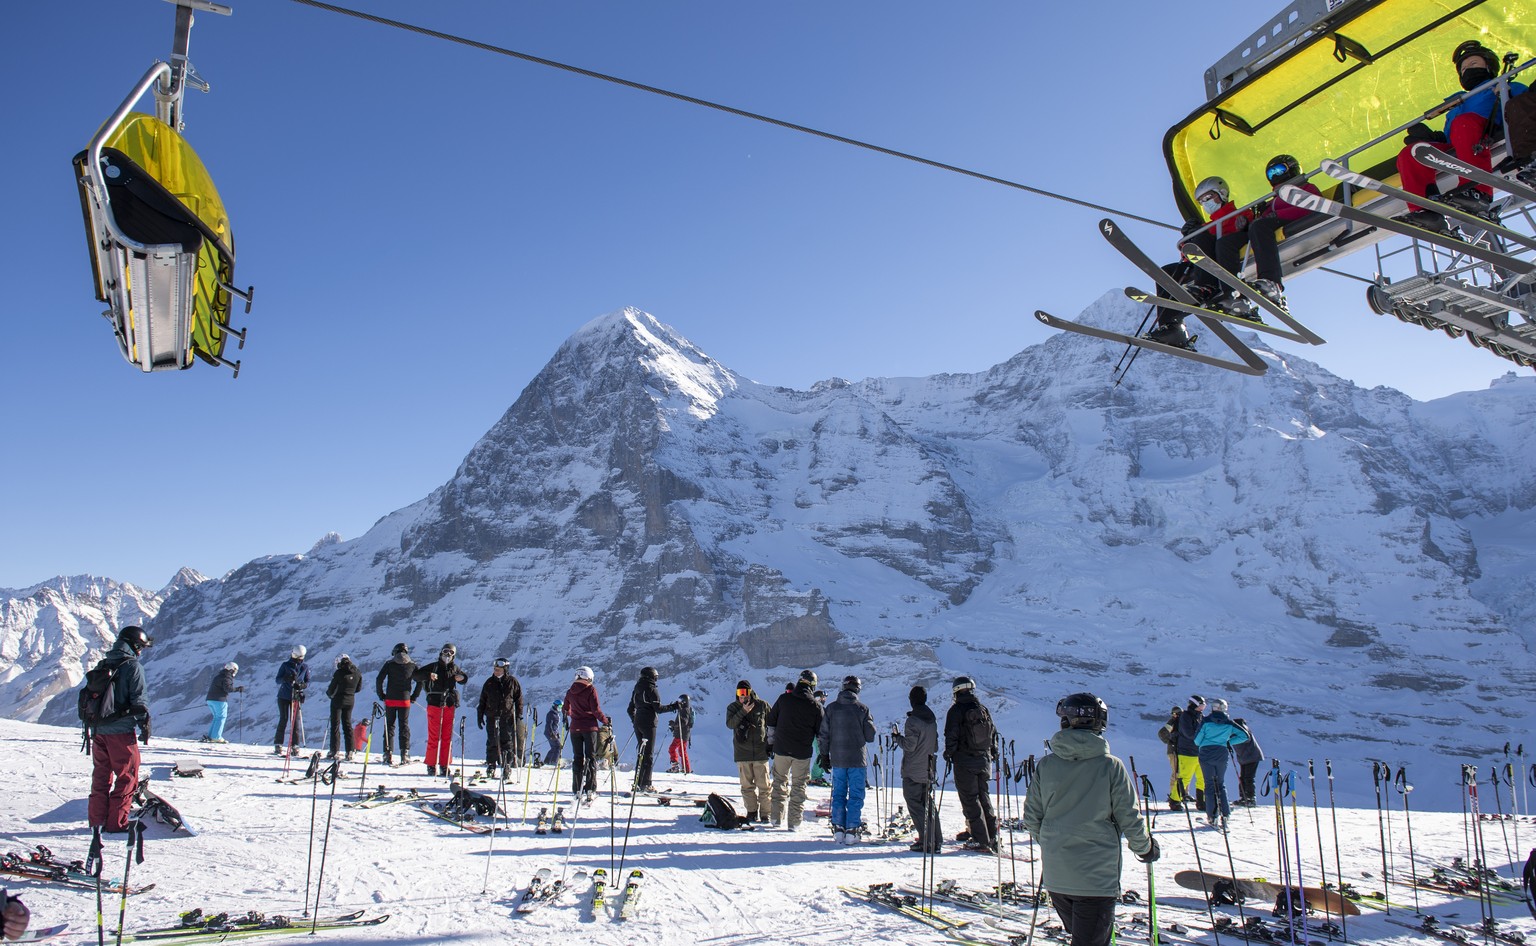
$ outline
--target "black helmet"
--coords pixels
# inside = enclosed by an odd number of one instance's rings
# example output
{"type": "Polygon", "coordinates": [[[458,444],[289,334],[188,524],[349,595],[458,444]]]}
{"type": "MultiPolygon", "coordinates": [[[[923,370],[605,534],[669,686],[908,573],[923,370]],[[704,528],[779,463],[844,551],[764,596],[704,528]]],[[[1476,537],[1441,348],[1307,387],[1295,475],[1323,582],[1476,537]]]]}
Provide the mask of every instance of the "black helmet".
{"type": "Polygon", "coordinates": [[[653,681],[658,679],[658,672],[654,667],[646,666],[641,669],[640,674],[640,679],[653,681]]]}
{"type": "Polygon", "coordinates": [[[394,645],[391,654],[392,656],[409,653],[409,649],[407,643],[401,642],[394,645]]]}
{"type": "Polygon", "coordinates": [[[456,646],[451,643],[445,643],[440,650],[439,657],[444,660],[453,660],[456,656],[456,646]]]}
{"type": "Polygon", "coordinates": [[[954,679],[952,691],[956,696],[963,691],[974,691],[976,685],[973,679],[968,676],[961,676],[954,679]]]}
{"type": "Polygon", "coordinates": [[[798,678],[800,682],[808,683],[814,689],[818,684],[818,677],[814,671],[808,669],[802,671],[798,678]]]}
{"type": "Polygon", "coordinates": [[[844,678],[842,685],[842,689],[856,693],[860,692],[862,684],[860,678],[855,675],[849,675],[844,678]]]}
{"type": "Polygon", "coordinates": [[[1271,186],[1277,186],[1295,179],[1301,175],[1301,170],[1299,162],[1292,154],[1278,154],[1267,162],[1265,168],[1265,176],[1271,186]]]}
{"type": "Polygon", "coordinates": [[[1467,59],[1475,56],[1483,58],[1494,75],[1499,74],[1501,67],[1500,57],[1484,44],[1477,40],[1469,40],[1460,44],[1453,53],[1452,60],[1459,74],[1463,62],[1467,59]]]}
{"type": "Polygon", "coordinates": [[[144,648],[152,645],[153,641],[151,637],[145,633],[141,627],[134,625],[129,625],[121,628],[117,640],[127,642],[136,654],[141,653],[144,648]]]}
{"type": "Polygon", "coordinates": [[[1084,728],[1097,733],[1102,733],[1107,726],[1108,718],[1108,707],[1102,700],[1092,693],[1083,692],[1069,695],[1058,702],[1055,712],[1061,720],[1061,729],[1084,728]]]}

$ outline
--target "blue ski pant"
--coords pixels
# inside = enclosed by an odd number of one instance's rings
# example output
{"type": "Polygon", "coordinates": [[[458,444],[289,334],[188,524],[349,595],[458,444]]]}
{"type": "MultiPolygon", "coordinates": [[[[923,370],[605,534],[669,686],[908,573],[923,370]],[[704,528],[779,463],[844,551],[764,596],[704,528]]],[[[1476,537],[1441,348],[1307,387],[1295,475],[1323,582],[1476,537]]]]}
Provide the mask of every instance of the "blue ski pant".
{"type": "Polygon", "coordinates": [[[207,736],[208,740],[218,740],[223,738],[223,733],[228,716],[228,705],[226,701],[207,700],[207,705],[212,716],[207,736]]]}
{"type": "Polygon", "coordinates": [[[830,818],[833,828],[855,829],[862,824],[862,813],[866,791],[866,767],[832,767],[832,792],[830,818]]]}
{"type": "Polygon", "coordinates": [[[1203,746],[1198,751],[1198,757],[1205,784],[1206,815],[1213,820],[1219,815],[1225,817],[1230,815],[1230,808],[1225,783],[1225,776],[1228,765],[1228,751],[1226,746],[1203,746]]]}

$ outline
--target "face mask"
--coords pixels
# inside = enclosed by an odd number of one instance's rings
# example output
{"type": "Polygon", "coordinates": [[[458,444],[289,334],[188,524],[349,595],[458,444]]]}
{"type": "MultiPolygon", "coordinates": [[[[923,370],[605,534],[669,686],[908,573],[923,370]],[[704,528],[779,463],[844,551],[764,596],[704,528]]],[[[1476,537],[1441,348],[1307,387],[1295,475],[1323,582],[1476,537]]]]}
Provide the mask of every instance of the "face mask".
{"type": "Polygon", "coordinates": [[[1470,90],[1492,79],[1494,75],[1491,69],[1479,67],[1472,67],[1462,72],[1460,76],[1461,85],[1464,90],[1470,90]]]}
{"type": "Polygon", "coordinates": [[[1200,200],[1200,204],[1208,214],[1214,214],[1221,207],[1223,202],[1219,198],[1212,196],[1200,200]]]}

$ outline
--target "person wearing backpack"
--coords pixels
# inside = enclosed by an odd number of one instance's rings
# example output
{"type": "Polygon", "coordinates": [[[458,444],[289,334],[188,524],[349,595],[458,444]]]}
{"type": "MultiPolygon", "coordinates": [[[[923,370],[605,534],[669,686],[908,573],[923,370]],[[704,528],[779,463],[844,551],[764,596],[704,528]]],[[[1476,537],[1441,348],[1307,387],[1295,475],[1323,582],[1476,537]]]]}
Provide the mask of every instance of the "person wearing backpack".
{"type": "Polygon", "coordinates": [[[749,822],[768,822],[772,791],[769,786],[766,718],[768,710],[767,704],[759,698],[747,680],[739,680],[736,689],[736,698],[727,709],[725,725],[733,731],[733,756],[738,768],[742,802],[746,810],[745,820],[749,822]]]}
{"type": "Polygon", "coordinates": [[[137,625],[122,627],[114,644],[88,676],[87,688],[95,690],[91,676],[110,675],[110,681],[100,680],[105,685],[91,710],[82,708],[89,730],[93,768],[87,820],[91,827],[109,833],[127,832],[130,807],[139,783],[140,742],[147,744],[150,736],[150,716],[146,701],[146,679],[139,659],[144,649],[152,645],[152,639],[137,625]]]}
{"type": "Polygon", "coordinates": [[[1183,810],[1182,793],[1179,787],[1179,764],[1177,748],[1177,738],[1179,719],[1181,715],[1181,709],[1175,705],[1171,711],[1169,718],[1157,732],[1159,740],[1164,743],[1171,771],[1167,803],[1171,811],[1179,811],[1183,810]]]}
{"type": "Polygon", "coordinates": [[[281,664],[276,674],[278,713],[278,722],[273,741],[275,755],[286,755],[302,739],[302,728],[300,708],[305,698],[310,672],[305,660],[307,649],[303,644],[292,648],[290,659],[281,664]]]}
{"type": "Polygon", "coordinates": [[[918,837],[909,850],[933,854],[942,848],[942,832],[933,798],[933,787],[936,780],[935,758],[938,751],[938,732],[936,716],[927,704],[927,689],[919,684],[908,691],[911,710],[906,717],[905,730],[900,730],[893,722],[891,737],[904,751],[901,765],[902,788],[907,810],[913,818],[918,837]]]}
{"type": "Polygon", "coordinates": [[[429,775],[448,776],[452,761],[453,722],[460,700],[457,685],[468,681],[467,674],[456,664],[456,646],[448,642],[441,648],[438,660],[419,668],[413,677],[426,693],[428,730],[425,762],[429,775]]]}
{"type": "Polygon", "coordinates": [[[222,744],[227,742],[222,736],[228,717],[228,703],[229,695],[234,692],[244,692],[244,686],[235,686],[235,677],[239,669],[238,664],[232,661],[223,666],[213,679],[206,697],[206,701],[212,717],[208,733],[199,741],[222,744]]]}
{"type": "Polygon", "coordinates": [[[1175,745],[1178,758],[1177,791],[1174,798],[1182,803],[1190,801],[1189,786],[1192,778],[1195,785],[1195,801],[1198,809],[1205,810],[1206,798],[1204,775],[1199,764],[1198,749],[1193,740],[1201,725],[1206,704],[1204,698],[1197,694],[1192,696],[1180,716],[1175,737],[1175,745]]]}
{"type": "Polygon", "coordinates": [[[850,674],[844,680],[838,696],[826,707],[820,731],[823,768],[832,770],[832,790],[830,819],[835,841],[844,844],[857,843],[863,825],[862,812],[865,798],[868,761],[865,746],[875,741],[876,730],[869,708],[858,699],[862,680],[850,674]]]}
{"type": "Polygon", "coordinates": [[[1124,764],[1111,754],[1103,733],[1108,723],[1108,707],[1092,693],[1076,693],[1059,700],[1056,709],[1061,728],[1048,742],[1050,753],[1041,759],[1024,801],[1023,826],[1039,845],[1043,870],[1040,880],[1074,946],[1109,946],[1113,936],[1115,911],[1121,893],[1122,837],[1141,862],[1150,864],[1159,858],[1160,850],[1138,808],[1136,788],[1124,764]]]}
{"type": "Polygon", "coordinates": [[[362,688],[362,675],[348,654],[343,654],[335,659],[335,671],[326,692],[330,700],[329,733],[330,760],[343,759],[352,762],[354,749],[353,738],[352,711],[355,705],[355,696],[362,688]]]}
{"type": "Polygon", "coordinates": [[[376,692],[384,707],[384,738],[383,763],[388,766],[397,763],[403,765],[410,763],[411,730],[409,721],[410,708],[421,693],[422,684],[413,677],[419,668],[411,658],[407,643],[401,642],[394,645],[390,659],[380,669],[376,678],[376,692]]]}
{"type": "Polygon", "coordinates": [[[991,767],[997,758],[996,733],[990,713],[976,698],[974,679],[962,675],[953,682],[953,703],[946,716],[944,739],[944,760],[952,765],[956,790],[968,826],[965,847],[970,850],[997,853],[997,821],[989,794],[991,767]]]}
{"type": "Polygon", "coordinates": [[[1244,718],[1236,718],[1232,721],[1247,736],[1247,740],[1236,744],[1234,748],[1234,753],[1239,766],[1239,799],[1233,804],[1244,807],[1254,807],[1256,803],[1255,778],[1258,767],[1265,757],[1250,728],[1244,718]]]}

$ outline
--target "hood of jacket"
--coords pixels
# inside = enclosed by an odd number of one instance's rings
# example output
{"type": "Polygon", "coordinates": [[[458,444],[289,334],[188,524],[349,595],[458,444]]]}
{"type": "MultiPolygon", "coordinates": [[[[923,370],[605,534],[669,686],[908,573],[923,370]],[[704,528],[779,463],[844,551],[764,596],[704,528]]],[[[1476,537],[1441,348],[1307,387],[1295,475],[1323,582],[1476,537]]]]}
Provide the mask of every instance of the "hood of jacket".
{"type": "Polygon", "coordinates": [[[1110,751],[1107,741],[1103,736],[1084,729],[1062,729],[1052,736],[1048,742],[1052,753],[1068,761],[1078,761],[1095,757],[1108,756],[1110,751]]]}

